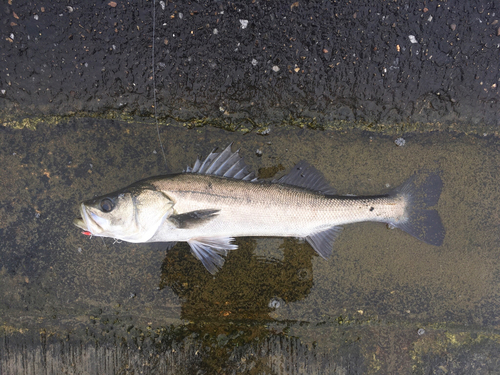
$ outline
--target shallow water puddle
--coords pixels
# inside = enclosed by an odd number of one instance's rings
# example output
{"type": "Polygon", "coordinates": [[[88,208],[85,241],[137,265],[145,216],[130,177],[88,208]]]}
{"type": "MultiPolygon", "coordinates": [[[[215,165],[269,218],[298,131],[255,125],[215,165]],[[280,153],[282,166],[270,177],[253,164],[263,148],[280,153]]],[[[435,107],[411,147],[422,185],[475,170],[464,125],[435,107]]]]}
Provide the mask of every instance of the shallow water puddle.
{"type": "Polygon", "coordinates": [[[0,129],[0,163],[3,169],[0,182],[0,307],[3,342],[0,349],[2,369],[9,373],[39,355],[49,359],[39,362],[44,369],[59,368],[71,358],[76,368],[92,372],[85,358],[93,358],[95,371],[111,373],[124,366],[149,374],[164,369],[181,373],[187,368],[210,372],[300,373],[301,368],[312,374],[351,368],[370,373],[425,371],[451,364],[442,361],[443,353],[465,363],[475,362],[474,353],[484,355],[482,363],[498,360],[500,307],[499,217],[499,188],[500,142],[496,139],[443,133],[403,135],[405,146],[397,146],[396,138],[364,133],[340,133],[276,128],[267,135],[229,133],[208,127],[195,129],[161,128],[169,170],[177,173],[216,147],[222,148],[233,141],[251,168],[263,176],[282,175],[303,158],[322,172],[339,194],[369,195],[386,192],[420,170],[440,171],[444,184],[438,208],[447,233],[442,247],[429,246],[399,230],[375,223],[348,224],[335,243],[333,257],[326,261],[316,256],[310,246],[295,239],[238,238],[239,249],[229,255],[223,269],[213,278],[190,253],[187,245],[179,244],[167,253],[161,244],[128,244],[84,236],[72,223],[80,201],[121,188],[140,179],[166,173],[154,128],[108,121],[73,120],[64,127],[40,127],[37,131],[0,129]]]}

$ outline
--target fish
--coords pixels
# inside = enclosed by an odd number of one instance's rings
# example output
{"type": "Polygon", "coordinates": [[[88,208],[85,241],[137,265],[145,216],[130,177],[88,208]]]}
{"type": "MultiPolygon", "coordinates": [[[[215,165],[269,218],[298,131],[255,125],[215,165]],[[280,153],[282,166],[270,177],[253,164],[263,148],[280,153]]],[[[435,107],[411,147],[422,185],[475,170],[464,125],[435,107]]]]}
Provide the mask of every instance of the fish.
{"type": "Polygon", "coordinates": [[[228,252],[238,248],[234,241],[238,237],[294,237],[306,240],[322,258],[328,259],[333,252],[333,244],[345,225],[354,223],[371,221],[384,223],[393,228],[398,228],[428,244],[438,246],[442,245],[445,235],[445,229],[437,210],[431,208],[437,205],[443,184],[438,172],[416,173],[400,186],[385,194],[369,196],[338,195],[321,173],[305,161],[301,161],[293,167],[291,171],[279,179],[269,180],[258,179],[245,163],[238,150],[233,153],[231,144],[222,151],[213,150],[204,160],[198,158],[192,167],[187,167],[184,172],[147,178],[115,192],[82,202],[79,208],[81,217],[75,219],[73,223],[88,235],[114,238],[118,240],[135,243],[165,242],[167,250],[179,242],[187,242],[193,254],[211,274],[215,274],[223,265],[228,252]]]}

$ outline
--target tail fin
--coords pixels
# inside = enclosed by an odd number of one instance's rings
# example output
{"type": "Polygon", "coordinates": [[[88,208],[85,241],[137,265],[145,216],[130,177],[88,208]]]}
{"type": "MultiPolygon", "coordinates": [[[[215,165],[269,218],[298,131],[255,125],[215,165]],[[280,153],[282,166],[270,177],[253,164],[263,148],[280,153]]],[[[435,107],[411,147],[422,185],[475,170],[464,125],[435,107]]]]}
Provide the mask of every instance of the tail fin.
{"type": "Polygon", "coordinates": [[[443,242],[445,235],[445,231],[439,215],[437,211],[429,208],[436,205],[440,196],[443,184],[439,174],[429,174],[424,176],[414,175],[407,180],[403,185],[395,189],[393,194],[399,195],[403,195],[407,197],[406,220],[399,222],[391,222],[390,224],[431,245],[440,246],[443,242]]]}

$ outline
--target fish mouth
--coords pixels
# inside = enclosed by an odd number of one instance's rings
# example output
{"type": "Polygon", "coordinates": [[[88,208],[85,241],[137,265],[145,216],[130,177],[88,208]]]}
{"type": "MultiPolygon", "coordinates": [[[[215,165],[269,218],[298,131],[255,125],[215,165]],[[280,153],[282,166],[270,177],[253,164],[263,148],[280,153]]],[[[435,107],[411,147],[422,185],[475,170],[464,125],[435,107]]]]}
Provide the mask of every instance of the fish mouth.
{"type": "Polygon", "coordinates": [[[77,218],[73,220],[73,224],[83,230],[87,231],[88,229],[86,224],[82,218],[77,218]]]}
{"type": "Polygon", "coordinates": [[[82,203],[80,206],[80,211],[81,217],[77,218],[74,219],[73,224],[78,227],[84,230],[85,231],[91,231],[90,226],[91,220],[87,212],[84,204],[82,203]]]}

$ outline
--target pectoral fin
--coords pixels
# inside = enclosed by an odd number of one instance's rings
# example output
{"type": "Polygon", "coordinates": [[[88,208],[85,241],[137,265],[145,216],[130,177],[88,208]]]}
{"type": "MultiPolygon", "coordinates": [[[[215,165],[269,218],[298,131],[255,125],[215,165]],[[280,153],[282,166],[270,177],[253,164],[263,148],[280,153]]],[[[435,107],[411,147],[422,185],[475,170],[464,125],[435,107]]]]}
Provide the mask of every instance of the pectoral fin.
{"type": "Polygon", "coordinates": [[[187,212],[182,214],[174,215],[171,216],[167,219],[172,222],[179,228],[185,229],[198,227],[197,226],[206,222],[218,214],[219,210],[213,209],[208,209],[204,210],[200,210],[187,212]]]}
{"type": "Polygon", "coordinates": [[[187,241],[191,248],[193,255],[200,260],[208,271],[213,275],[222,267],[225,261],[226,260],[222,257],[227,255],[227,251],[237,249],[237,245],[231,244],[234,238],[226,237],[206,237],[202,238],[194,238],[187,241]]]}
{"type": "Polygon", "coordinates": [[[307,241],[313,248],[322,258],[326,259],[331,256],[333,249],[333,243],[337,237],[343,229],[342,227],[338,226],[334,226],[326,230],[315,233],[308,236],[306,238],[307,241]]]}
{"type": "Polygon", "coordinates": [[[165,242],[167,243],[163,243],[165,251],[167,251],[173,248],[177,243],[178,242],[165,242]]]}

